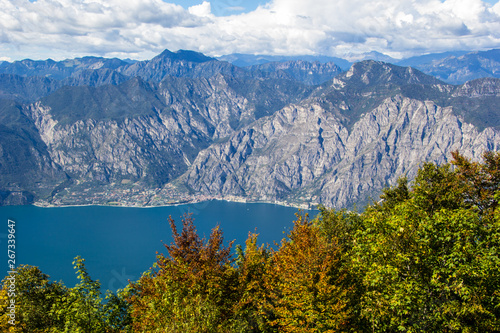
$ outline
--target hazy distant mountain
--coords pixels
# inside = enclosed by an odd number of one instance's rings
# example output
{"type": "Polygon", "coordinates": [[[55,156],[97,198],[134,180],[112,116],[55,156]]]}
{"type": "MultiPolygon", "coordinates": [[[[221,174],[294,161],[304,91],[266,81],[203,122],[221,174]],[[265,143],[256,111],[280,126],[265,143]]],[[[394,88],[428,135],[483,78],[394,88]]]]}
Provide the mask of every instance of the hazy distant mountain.
{"type": "Polygon", "coordinates": [[[397,60],[389,56],[376,51],[372,51],[370,52],[358,54],[348,54],[343,57],[352,63],[367,60],[381,61],[389,63],[395,63],[399,60],[397,60]]]}
{"type": "Polygon", "coordinates": [[[0,73],[7,74],[12,74],[26,77],[31,76],[36,76],[49,77],[55,79],[61,80],[72,75],[74,73],[83,70],[110,69],[114,70],[129,63],[115,58],[113,59],[109,59],[97,57],[84,57],[82,58],[76,58],[57,62],[51,59],[34,61],[29,59],[12,62],[13,63],[5,62],[0,64],[0,73]]]}
{"type": "Polygon", "coordinates": [[[345,59],[332,57],[312,56],[290,56],[292,57],[257,55],[235,54],[219,57],[218,59],[227,61],[233,64],[241,67],[250,66],[255,66],[252,68],[260,68],[255,65],[261,65],[269,63],[284,63],[290,61],[299,60],[312,62],[317,61],[321,63],[333,62],[343,70],[347,70],[351,66],[353,62],[369,60],[381,61],[402,66],[411,66],[451,84],[461,84],[473,79],[485,77],[500,77],[499,66],[500,61],[499,50],[491,50],[489,51],[474,52],[462,51],[454,51],[430,54],[412,57],[405,59],[395,59],[389,56],[375,51],[359,54],[348,54],[344,56],[345,59]]]}
{"type": "Polygon", "coordinates": [[[465,51],[449,51],[451,52],[435,53],[429,54],[407,58],[396,62],[397,65],[402,66],[410,66],[415,67],[421,65],[428,64],[434,61],[440,61],[446,58],[451,57],[459,57],[470,52],[465,51]]]}
{"type": "Polygon", "coordinates": [[[19,102],[33,102],[59,89],[63,85],[60,81],[45,77],[31,76],[33,77],[26,77],[10,74],[0,74],[0,99],[4,99],[13,100],[19,102]]]}
{"type": "Polygon", "coordinates": [[[312,63],[311,62],[296,60],[298,61],[273,62],[269,62],[264,64],[247,67],[248,71],[283,72],[293,79],[307,84],[314,85],[320,84],[330,80],[342,72],[342,69],[333,62],[321,63],[317,61],[312,63]]]}
{"type": "Polygon", "coordinates": [[[297,80],[310,84],[319,84],[332,78],[342,70],[348,70],[354,61],[373,60],[413,67],[449,83],[460,84],[472,79],[484,77],[498,77],[499,50],[476,52],[457,51],[425,55],[398,60],[374,51],[362,54],[345,55],[349,60],[324,56],[278,56],[233,54],[215,58],[208,57],[198,52],[182,50],[175,52],[167,50],[150,60],[139,61],[86,57],[66,60],[57,62],[49,59],[42,61],[25,60],[12,62],[0,62],[0,74],[11,74],[25,77],[40,76],[62,81],[62,85],[84,85],[97,86],[107,84],[120,84],[132,77],[138,76],[144,79],[159,82],[166,76],[187,77],[203,77],[208,78],[219,73],[240,77],[290,79],[297,80]]]}
{"type": "Polygon", "coordinates": [[[469,53],[461,55],[453,55],[440,59],[436,59],[426,63],[415,64],[415,67],[430,75],[432,75],[446,82],[454,84],[459,84],[471,80],[484,77],[491,77],[500,78],[500,49],[486,51],[469,53]]]}
{"type": "MultiPolygon", "coordinates": [[[[78,61],[80,69],[66,72],[57,62],[35,63],[31,71],[26,69],[29,62],[11,63],[9,68],[24,68],[25,74],[0,74],[0,204],[29,203],[42,198],[53,202],[80,203],[85,200],[96,203],[107,203],[109,191],[121,190],[122,200],[129,200],[134,191],[123,183],[145,191],[161,188],[168,192],[216,196],[240,196],[255,200],[302,202],[320,202],[332,206],[342,207],[366,201],[369,196],[377,197],[382,187],[393,183],[401,175],[412,177],[422,160],[444,162],[456,148],[467,156],[478,157],[485,149],[498,150],[500,142],[500,79],[484,78],[455,86],[411,68],[374,61],[357,62],[343,73],[334,63],[298,61],[277,62],[243,68],[190,51],[164,52],[151,60],[125,64],[118,62],[87,58],[78,61]],[[64,79],[27,75],[48,73],[50,69],[64,79]]],[[[466,55],[456,61],[491,59],[480,67],[494,69],[494,52],[486,54],[466,55]]]]}
{"type": "Polygon", "coordinates": [[[256,65],[260,65],[271,62],[305,61],[310,62],[316,62],[324,63],[333,62],[343,70],[347,70],[352,64],[352,63],[344,59],[336,57],[322,56],[321,55],[315,56],[311,55],[293,56],[282,56],[262,55],[258,55],[242,54],[234,53],[236,54],[225,55],[216,58],[222,61],[226,61],[231,63],[236,66],[241,67],[246,67],[256,65]]]}
{"type": "Polygon", "coordinates": [[[217,61],[216,59],[208,57],[200,53],[192,51],[180,50],[175,53],[167,50],[150,60],[137,62],[123,67],[118,70],[123,75],[130,77],[138,76],[146,80],[153,80],[160,83],[166,76],[185,77],[210,77],[219,73],[243,72],[243,70],[228,63],[217,61]]]}

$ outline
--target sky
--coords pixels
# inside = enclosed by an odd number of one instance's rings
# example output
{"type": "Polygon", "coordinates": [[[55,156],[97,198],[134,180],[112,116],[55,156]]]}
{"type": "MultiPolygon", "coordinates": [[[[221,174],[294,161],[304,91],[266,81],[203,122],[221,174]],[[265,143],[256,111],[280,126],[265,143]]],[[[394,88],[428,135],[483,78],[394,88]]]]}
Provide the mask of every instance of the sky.
{"type": "Polygon", "coordinates": [[[150,59],[166,49],[173,51],[181,49],[198,51],[210,56],[218,56],[235,53],[278,55],[327,55],[347,58],[354,55],[375,51],[397,58],[455,50],[476,51],[500,48],[500,0],[311,0],[214,0],[210,1],[180,0],[0,0],[0,60],[47,59],[61,60],[89,55],[143,60],[150,59]]]}

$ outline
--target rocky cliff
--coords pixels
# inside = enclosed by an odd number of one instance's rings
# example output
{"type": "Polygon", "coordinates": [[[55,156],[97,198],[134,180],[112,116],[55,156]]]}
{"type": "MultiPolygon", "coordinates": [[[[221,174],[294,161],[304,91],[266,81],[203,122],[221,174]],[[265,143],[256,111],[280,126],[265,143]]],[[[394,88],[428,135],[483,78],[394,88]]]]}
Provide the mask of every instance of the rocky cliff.
{"type": "Polygon", "coordinates": [[[235,134],[225,142],[214,145],[201,152],[182,178],[194,191],[214,195],[234,195],[250,197],[256,200],[273,200],[295,202],[319,202],[339,208],[365,202],[371,197],[375,200],[383,187],[394,184],[399,176],[413,177],[422,161],[446,162],[452,151],[458,150],[467,156],[478,159],[484,150],[498,150],[500,143],[500,132],[490,128],[480,131],[453,113],[451,107],[443,108],[430,101],[420,101],[399,95],[385,99],[380,105],[363,115],[349,130],[336,115],[313,100],[297,105],[287,106],[272,116],[261,120],[235,134]]]}
{"type": "Polygon", "coordinates": [[[40,71],[54,70],[66,75],[62,80],[10,74],[0,75],[0,114],[0,200],[3,204],[28,203],[41,200],[52,204],[111,203],[150,205],[218,197],[311,204],[322,203],[330,206],[347,207],[377,198],[382,188],[393,183],[404,174],[411,179],[422,161],[445,162],[453,149],[477,159],[484,150],[498,150],[500,142],[500,79],[479,79],[457,86],[448,84],[412,68],[371,61],[356,63],[349,70],[318,86],[304,83],[310,70],[320,76],[338,70],[331,64],[292,62],[280,65],[272,64],[256,69],[242,69],[193,52],[183,51],[178,53],[166,52],[149,61],[132,64],[94,58],[79,62],[78,69],[66,74],[56,63],[27,64],[40,71]]]}
{"type": "Polygon", "coordinates": [[[251,123],[258,118],[272,113],[274,108],[278,109],[308,93],[309,88],[286,81],[279,81],[288,88],[279,89],[265,82],[246,82],[219,74],[208,79],[196,79],[169,77],[158,84],[148,83],[139,78],[132,79],[122,84],[99,87],[64,87],[51,95],[25,107],[23,112],[31,118],[52,162],[59,167],[77,183],[92,182],[98,185],[129,179],[155,187],[161,186],[181,175],[196,157],[198,152],[214,142],[230,135],[245,123],[251,123]]]}
{"type": "Polygon", "coordinates": [[[341,73],[342,69],[333,62],[321,63],[317,61],[313,62],[303,61],[298,60],[296,61],[274,62],[265,63],[267,64],[255,65],[247,68],[251,71],[276,72],[281,72],[293,79],[310,85],[317,85],[323,83],[332,79],[341,73]]]}
{"type": "MultiPolygon", "coordinates": [[[[484,150],[498,150],[500,142],[499,121],[491,119],[490,127],[481,129],[465,121],[460,108],[448,105],[462,104],[464,96],[473,107],[468,117],[478,117],[474,110],[490,109],[483,98],[492,98],[498,103],[500,80],[487,79],[458,86],[447,85],[410,68],[406,68],[370,61],[356,64],[347,72],[313,93],[311,97],[297,104],[288,105],[274,114],[240,130],[225,141],[214,145],[201,152],[181,179],[194,191],[214,195],[237,195],[262,200],[297,202],[319,202],[336,207],[344,207],[365,202],[371,198],[376,199],[383,187],[394,184],[400,176],[413,177],[422,161],[446,162],[454,150],[458,150],[467,156],[478,159],[484,150]],[[416,92],[422,90],[437,100],[415,98],[416,92]],[[439,106],[438,101],[449,106],[439,106]]],[[[498,107],[491,111],[498,116],[498,107]]]]}

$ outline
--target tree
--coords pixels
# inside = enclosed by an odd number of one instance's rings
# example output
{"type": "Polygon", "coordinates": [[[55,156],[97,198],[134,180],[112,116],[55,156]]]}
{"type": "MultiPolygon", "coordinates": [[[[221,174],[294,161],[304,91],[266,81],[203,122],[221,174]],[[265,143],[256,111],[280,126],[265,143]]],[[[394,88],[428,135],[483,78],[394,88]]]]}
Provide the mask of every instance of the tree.
{"type": "MultiPolygon", "coordinates": [[[[327,243],[337,247],[340,256],[337,268],[343,275],[343,279],[338,282],[339,286],[347,291],[346,297],[348,313],[348,317],[342,331],[351,332],[357,332],[366,331],[369,326],[367,321],[362,315],[362,310],[360,301],[363,295],[364,291],[362,284],[362,277],[357,270],[353,268],[352,257],[353,259],[353,250],[356,246],[356,234],[358,230],[365,230],[364,220],[362,215],[354,211],[328,209],[323,206],[318,207],[320,212],[313,222],[327,243]]],[[[398,198],[404,198],[407,194],[402,195],[397,194],[388,194],[394,201],[398,198]]],[[[406,184],[399,182],[398,187],[403,187],[405,190],[396,189],[397,192],[407,192],[406,184]]],[[[385,206],[393,206],[387,198],[383,201],[385,206]]],[[[385,189],[384,194],[390,192],[390,189],[385,189]]]]}
{"type": "Polygon", "coordinates": [[[269,294],[266,288],[266,275],[272,267],[272,255],[269,249],[263,245],[259,246],[257,244],[258,235],[250,233],[245,243],[245,249],[238,245],[236,248],[237,256],[236,262],[237,266],[238,282],[238,292],[237,301],[234,307],[234,321],[233,328],[239,332],[269,332],[274,330],[269,322],[275,319],[273,308],[268,306],[269,302],[269,294]]]}
{"type": "MultiPolygon", "coordinates": [[[[17,332],[43,332],[49,327],[62,328],[62,322],[54,316],[50,315],[50,311],[59,298],[66,292],[66,288],[60,283],[56,282],[50,282],[49,276],[41,272],[38,267],[27,265],[21,265],[16,270],[15,275],[10,275],[15,277],[16,326],[10,328],[17,332]]],[[[2,282],[3,288],[1,292],[3,297],[1,298],[3,305],[0,310],[2,321],[1,328],[9,327],[5,321],[9,318],[5,316],[8,312],[6,302],[10,301],[7,293],[9,281],[7,275],[2,282]]]]}
{"type": "Polygon", "coordinates": [[[99,281],[92,280],[85,267],[84,260],[78,255],[73,262],[79,282],[74,287],[69,289],[58,301],[53,307],[51,313],[64,322],[64,330],[72,332],[82,332],[86,333],[97,332],[106,332],[104,313],[104,307],[103,307],[99,281]]]}
{"type": "Polygon", "coordinates": [[[198,236],[191,216],[184,216],[182,232],[179,234],[172,218],[168,218],[173,234],[173,242],[169,245],[165,245],[169,256],[158,255],[155,268],[143,275],[139,281],[132,286],[133,292],[128,300],[131,304],[134,330],[142,331],[199,332],[225,331],[230,325],[233,314],[232,309],[237,280],[234,269],[231,265],[231,242],[228,247],[224,247],[222,233],[219,227],[214,228],[208,240],[203,239],[198,236]]]}
{"type": "Polygon", "coordinates": [[[487,215],[491,218],[498,205],[498,200],[495,200],[494,196],[500,189],[500,152],[485,152],[483,155],[483,163],[472,162],[457,152],[452,152],[453,159],[452,163],[456,168],[456,174],[460,185],[463,189],[463,200],[471,207],[477,208],[482,215],[487,215]]]}
{"type": "Polygon", "coordinates": [[[104,305],[104,311],[105,325],[107,328],[107,332],[131,332],[131,328],[132,320],[130,313],[130,305],[127,301],[129,294],[129,286],[123,290],[119,290],[115,293],[111,292],[108,290],[105,297],[107,301],[104,305]]]}
{"type": "Polygon", "coordinates": [[[348,265],[351,272],[357,272],[361,290],[360,304],[361,314],[369,324],[370,330],[381,332],[460,332],[492,332],[500,329],[499,304],[500,277],[498,249],[500,245],[500,226],[498,218],[494,218],[491,211],[497,207],[498,202],[493,196],[498,187],[498,154],[487,154],[489,160],[482,164],[471,162],[455,153],[455,170],[448,164],[438,166],[427,163],[420,169],[411,189],[406,196],[403,184],[384,192],[388,200],[368,207],[361,216],[362,222],[354,232],[348,265]]]}
{"type": "Polygon", "coordinates": [[[51,282],[48,275],[42,273],[38,267],[22,265],[17,268],[15,275],[16,324],[13,326],[8,323],[8,310],[7,305],[9,300],[8,293],[9,275],[3,281],[3,287],[0,291],[0,331],[5,332],[89,332],[127,332],[129,323],[128,304],[124,299],[123,292],[116,294],[107,291],[108,302],[104,305],[102,301],[99,282],[91,279],[87,272],[82,258],[76,257],[74,263],[80,281],[74,288],[68,288],[59,282],[51,282]]]}
{"type": "Polygon", "coordinates": [[[319,229],[310,222],[307,216],[298,215],[293,228],[287,238],[283,240],[277,252],[273,253],[272,264],[267,277],[267,288],[270,300],[269,305],[277,318],[270,323],[283,332],[334,332],[343,329],[346,325],[348,316],[347,301],[347,290],[341,287],[344,276],[340,267],[341,262],[339,249],[335,242],[328,242],[322,235],[319,229]]]}

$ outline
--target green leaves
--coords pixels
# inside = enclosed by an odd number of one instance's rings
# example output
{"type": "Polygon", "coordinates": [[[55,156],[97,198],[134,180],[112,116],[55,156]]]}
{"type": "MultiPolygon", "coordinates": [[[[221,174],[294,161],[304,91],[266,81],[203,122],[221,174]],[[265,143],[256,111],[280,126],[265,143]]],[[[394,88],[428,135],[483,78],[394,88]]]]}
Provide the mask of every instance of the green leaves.
{"type": "MultiPolygon", "coordinates": [[[[82,258],[76,257],[74,263],[79,282],[73,289],[51,281],[35,267],[21,266],[18,272],[19,296],[21,300],[18,330],[33,332],[156,332],[460,332],[500,332],[500,240],[500,153],[485,153],[483,163],[471,162],[455,152],[453,165],[424,164],[411,184],[403,177],[395,187],[384,190],[382,200],[367,207],[363,213],[331,210],[320,206],[320,215],[311,222],[307,216],[298,215],[293,228],[275,251],[257,243],[257,234],[250,234],[244,247],[236,246],[236,261],[231,255],[231,245],[224,246],[222,231],[216,226],[208,239],[199,238],[191,216],[185,216],[180,234],[173,220],[169,218],[174,240],[167,248],[167,256],[159,255],[153,269],[144,273],[140,280],[117,294],[108,293],[104,305],[100,292],[100,284],[89,277],[82,258]]],[[[0,293],[0,319],[6,319],[6,296],[4,288],[0,293]]],[[[9,328],[0,321],[0,329],[9,328]]]]}
{"type": "Polygon", "coordinates": [[[102,303],[100,288],[100,283],[91,279],[84,265],[84,261],[81,257],[77,256],[73,262],[79,282],[72,288],[68,289],[64,296],[60,300],[53,309],[53,313],[64,323],[64,329],[73,332],[93,332],[105,330],[104,319],[104,307],[102,303]]]}
{"type": "Polygon", "coordinates": [[[358,305],[362,316],[366,321],[367,329],[374,331],[432,332],[443,331],[474,331],[489,332],[498,330],[500,323],[498,310],[500,285],[498,243],[500,235],[498,220],[492,217],[492,209],[496,207],[495,193],[498,187],[498,160],[500,153],[484,155],[490,161],[483,164],[471,162],[455,153],[455,170],[449,165],[438,166],[427,163],[420,169],[411,189],[407,190],[404,179],[394,188],[385,190],[382,202],[368,207],[360,217],[362,221],[353,232],[352,245],[345,248],[348,252],[346,265],[356,277],[361,295],[358,305]]]}
{"type": "MultiPolygon", "coordinates": [[[[79,282],[74,288],[68,288],[58,282],[50,282],[48,276],[40,271],[38,267],[26,265],[18,267],[16,277],[16,286],[18,290],[16,297],[16,327],[12,328],[15,332],[129,332],[127,325],[130,321],[128,313],[128,305],[124,298],[124,292],[120,291],[116,294],[109,292],[107,296],[108,302],[103,305],[99,282],[92,280],[87,272],[82,258],[76,257],[73,263],[79,282]]],[[[0,306],[1,330],[9,328],[4,321],[7,317],[3,316],[7,312],[3,302],[0,306]]],[[[0,300],[5,301],[2,292],[7,289],[1,289],[0,294],[0,300]]],[[[6,279],[2,282],[5,286],[6,279]]]]}
{"type": "MultiPolygon", "coordinates": [[[[22,331],[37,332],[41,332],[47,327],[54,327],[61,328],[63,323],[53,316],[47,315],[60,297],[66,292],[66,288],[62,284],[49,281],[49,276],[41,272],[39,268],[27,265],[22,265],[17,268],[15,286],[16,284],[16,328],[22,331]]],[[[6,277],[2,282],[2,286],[7,286],[8,281],[6,277]]],[[[0,312],[9,312],[4,307],[0,312]]],[[[8,290],[7,288],[2,290],[8,290]]]]}

